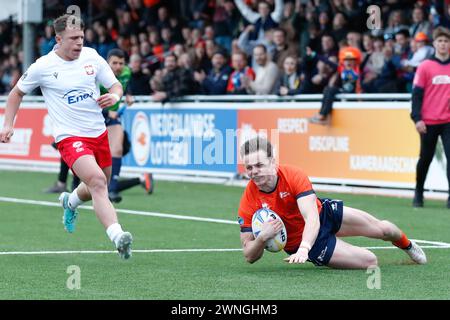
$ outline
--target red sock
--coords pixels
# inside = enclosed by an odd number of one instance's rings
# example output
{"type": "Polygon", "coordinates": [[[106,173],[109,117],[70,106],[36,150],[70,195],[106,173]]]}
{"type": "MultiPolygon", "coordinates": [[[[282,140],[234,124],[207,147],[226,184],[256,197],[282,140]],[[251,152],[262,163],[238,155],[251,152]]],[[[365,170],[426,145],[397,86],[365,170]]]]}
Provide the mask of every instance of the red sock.
{"type": "Polygon", "coordinates": [[[411,242],[403,232],[400,234],[402,234],[400,239],[394,242],[391,243],[397,247],[398,247],[402,249],[406,249],[410,246],[411,242]]]}

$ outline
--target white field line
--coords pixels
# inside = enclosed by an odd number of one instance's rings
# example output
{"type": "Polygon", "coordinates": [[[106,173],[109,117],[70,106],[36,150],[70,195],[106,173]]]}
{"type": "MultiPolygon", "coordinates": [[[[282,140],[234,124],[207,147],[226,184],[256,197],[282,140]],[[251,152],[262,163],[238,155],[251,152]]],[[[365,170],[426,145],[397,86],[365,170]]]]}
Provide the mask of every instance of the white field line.
{"type": "MultiPolygon", "coordinates": [[[[128,214],[159,217],[166,218],[198,221],[219,223],[226,224],[237,224],[236,221],[220,219],[206,218],[191,216],[178,215],[153,212],[139,211],[123,209],[116,209],[116,211],[128,214]]],[[[12,251],[0,252],[0,255],[36,255],[59,254],[97,254],[116,253],[116,251],[96,250],[83,250],[79,251],[12,251]]],[[[240,251],[243,249],[150,249],[146,250],[132,250],[136,253],[155,253],[178,252],[227,252],[240,251]]],[[[56,202],[41,201],[4,197],[0,197],[0,202],[5,202],[26,204],[56,207],[60,207],[60,204],[56,202]]],[[[433,241],[412,239],[418,243],[429,244],[421,247],[427,249],[446,249],[450,248],[450,243],[433,241]]],[[[396,247],[394,246],[377,246],[365,248],[373,250],[396,249],[396,247]]],[[[93,206],[82,206],[79,208],[93,210],[93,206]]]]}
{"type": "MultiPolygon", "coordinates": [[[[218,223],[227,224],[238,224],[237,221],[221,219],[208,218],[192,216],[171,214],[163,213],[142,211],[123,209],[116,209],[116,211],[120,213],[124,213],[133,215],[137,215],[157,217],[184,220],[188,220],[197,221],[218,223]]],[[[25,204],[46,206],[55,207],[62,207],[58,202],[40,201],[24,199],[13,198],[5,197],[0,197],[0,202],[5,202],[25,204]]],[[[93,210],[93,206],[81,206],[78,208],[93,210]]]]}
{"type": "Polygon", "coordinates": [[[418,243],[430,244],[438,246],[442,246],[447,247],[445,246],[450,246],[450,244],[445,242],[430,241],[426,240],[422,240],[410,239],[417,242],[418,243]]]}
{"type": "MultiPolygon", "coordinates": [[[[55,254],[53,255],[68,254],[106,254],[117,253],[117,251],[97,250],[81,250],[77,251],[8,251],[0,252],[0,255],[50,255],[55,254]]],[[[242,249],[153,249],[145,250],[133,249],[133,253],[160,253],[183,252],[227,252],[242,251],[242,249]]]]}
{"type": "MultiPolygon", "coordinates": [[[[86,250],[70,251],[66,250],[64,251],[6,251],[0,252],[0,256],[5,255],[53,255],[76,254],[108,254],[117,253],[117,251],[97,250],[86,250]]],[[[243,250],[239,248],[234,248],[216,249],[212,249],[151,249],[145,250],[133,249],[133,253],[193,253],[218,252],[238,252],[243,250]]],[[[450,244],[446,246],[421,246],[421,248],[426,249],[450,249],[450,244]]],[[[364,247],[367,249],[374,250],[397,249],[397,248],[393,246],[385,247],[364,247]]]]}

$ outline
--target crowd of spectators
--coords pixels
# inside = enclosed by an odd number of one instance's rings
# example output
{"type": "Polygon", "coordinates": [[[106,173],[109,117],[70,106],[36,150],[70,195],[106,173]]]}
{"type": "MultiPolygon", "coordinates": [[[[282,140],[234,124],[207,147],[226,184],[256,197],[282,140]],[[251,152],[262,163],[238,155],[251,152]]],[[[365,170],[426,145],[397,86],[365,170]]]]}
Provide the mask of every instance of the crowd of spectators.
{"type": "MultiPolygon", "coordinates": [[[[109,50],[119,48],[126,52],[132,73],[129,89],[132,95],[152,95],[154,100],[161,101],[187,94],[271,94],[288,95],[314,93],[322,93],[329,87],[340,87],[346,92],[384,93],[389,92],[410,92],[415,69],[419,63],[433,54],[431,33],[438,26],[450,27],[450,0],[404,1],[400,0],[372,1],[342,0],[188,0],[111,0],[74,1],[81,7],[82,17],[86,24],[84,45],[96,49],[101,56],[106,57],[109,50]],[[378,5],[381,10],[381,25],[372,30],[368,29],[367,21],[370,15],[366,12],[368,5],[378,5]]],[[[21,76],[23,59],[21,26],[11,19],[0,22],[0,94],[7,94],[21,76]]],[[[48,54],[55,44],[51,19],[65,12],[65,2],[44,0],[44,24],[36,28],[38,33],[35,43],[37,57],[48,54]]]]}

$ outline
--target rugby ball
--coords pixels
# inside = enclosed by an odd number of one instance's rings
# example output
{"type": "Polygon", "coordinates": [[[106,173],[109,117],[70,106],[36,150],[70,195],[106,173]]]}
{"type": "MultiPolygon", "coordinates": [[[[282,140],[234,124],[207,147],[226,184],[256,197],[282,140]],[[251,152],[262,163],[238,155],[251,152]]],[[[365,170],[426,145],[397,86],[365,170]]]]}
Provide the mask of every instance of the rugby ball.
{"type": "Polygon", "coordinates": [[[265,249],[271,252],[278,252],[284,248],[286,244],[287,240],[287,234],[285,226],[283,222],[279,216],[275,212],[271,210],[266,208],[262,208],[255,212],[252,218],[252,231],[255,238],[257,238],[261,231],[263,224],[268,221],[279,219],[282,223],[282,230],[273,238],[266,241],[265,249]]]}

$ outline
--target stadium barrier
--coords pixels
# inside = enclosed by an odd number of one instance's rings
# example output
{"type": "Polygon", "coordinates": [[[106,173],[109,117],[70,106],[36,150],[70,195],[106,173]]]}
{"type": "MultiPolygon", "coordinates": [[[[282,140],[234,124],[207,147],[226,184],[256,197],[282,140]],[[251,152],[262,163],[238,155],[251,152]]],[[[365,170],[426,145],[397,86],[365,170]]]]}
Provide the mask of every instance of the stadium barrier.
{"type": "MultiPolygon", "coordinates": [[[[415,171],[419,150],[419,139],[409,115],[410,109],[410,94],[356,94],[338,96],[342,100],[335,103],[331,126],[311,124],[307,121],[320,107],[321,95],[309,95],[285,97],[271,96],[187,96],[174,102],[164,104],[152,102],[150,97],[136,97],[136,103],[122,114],[122,122],[133,144],[130,153],[124,157],[123,168],[124,175],[150,171],[157,174],[199,181],[203,178],[225,180],[240,178],[244,169],[239,162],[238,149],[240,142],[256,134],[267,135],[274,144],[280,163],[298,165],[309,174],[313,183],[333,185],[381,187],[387,188],[414,189],[415,171]]],[[[42,97],[26,96],[19,111],[15,126],[15,133],[10,144],[0,144],[0,168],[8,169],[56,171],[59,164],[59,153],[52,148],[51,123],[42,97]]],[[[430,168],[425,187],[433,191],[447,191],[446,170],[446,161],[440,145],[430,168]]],[[[3,123],[3,115],[7,97],[0,97],[0,128],[3,123]]]]}

